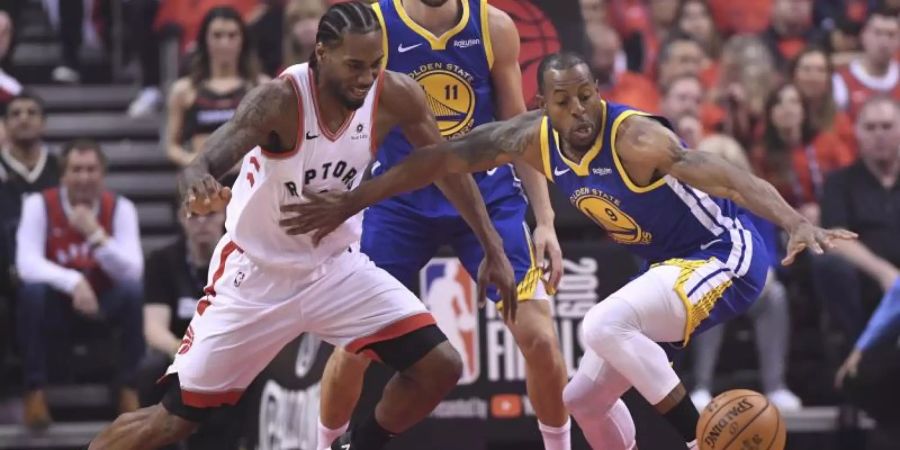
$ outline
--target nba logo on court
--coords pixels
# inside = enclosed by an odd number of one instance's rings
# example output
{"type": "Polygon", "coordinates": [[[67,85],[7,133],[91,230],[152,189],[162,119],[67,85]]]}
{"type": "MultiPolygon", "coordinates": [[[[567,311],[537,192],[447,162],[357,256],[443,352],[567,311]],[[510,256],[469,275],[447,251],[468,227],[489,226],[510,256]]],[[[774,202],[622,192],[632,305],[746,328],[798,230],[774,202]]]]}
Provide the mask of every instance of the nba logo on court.
{"type": "Polygon", "coordinates": [[[476,381],[480,374],[480,361],[478,319],[478,309],[475,284],[457,258],[434,258],[420,271],[420,284],[422,292],[422,299],[435,318],[439,327],[447,336],[449,340],[462,357],[464,368],[459,384],[470,384],[476,381]]]}

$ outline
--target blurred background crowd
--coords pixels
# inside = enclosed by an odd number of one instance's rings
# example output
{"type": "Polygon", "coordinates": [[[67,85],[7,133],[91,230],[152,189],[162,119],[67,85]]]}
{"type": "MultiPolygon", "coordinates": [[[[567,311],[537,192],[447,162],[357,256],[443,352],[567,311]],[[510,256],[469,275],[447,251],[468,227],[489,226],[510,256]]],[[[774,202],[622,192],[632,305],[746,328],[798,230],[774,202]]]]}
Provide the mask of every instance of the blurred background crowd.
{"type": "MultiPolygon", "coordinates": [[[[206,280],[210,256],[223,231],[224,215],[184,218],[175,199],[175,173],[190,162],[211,132],[230,118],[244,94],[291,64],[305,62],[314,46],[318,19],[329,3],[324,0],[0,0],[0,300],[0,423],[38,431],[60,421],[101,420],[158,400],[154,383],[177,352],[206,280]]],[[[569,11],[561,29],[534,39],[536,25],[513,13],[522,34],[526,97],[535,107],[533,61],[562,47],[580,52],[590,62],[604,97],[666,117],[689,147],[716,152],[771,182],[788,201],[814,223],[859,232],[859,241],[782,268],[783,235],[770,224],[760,223],[773,256],[769,284],[746,319],[703,335],[675,362],[692,387],[692,399],[704,406],[715,393],[736,385],[756,387],[785,412],[812,406],[839,406],[835,427],[857,423],[857,408],[889,434],[900,428],[900,322],[900,183],[900,0],[533,0],[534,7],[569,11]]],[[[191,448],[233,448],[240,436],[238,408],[225,412],[194,438],[191,448]]],[[[566,211],[565,198],[555,198],[560,238],[604,239],[594,225],[566,211]]],[[[530,1],[490,1],[505,7],[530,1]]]]}

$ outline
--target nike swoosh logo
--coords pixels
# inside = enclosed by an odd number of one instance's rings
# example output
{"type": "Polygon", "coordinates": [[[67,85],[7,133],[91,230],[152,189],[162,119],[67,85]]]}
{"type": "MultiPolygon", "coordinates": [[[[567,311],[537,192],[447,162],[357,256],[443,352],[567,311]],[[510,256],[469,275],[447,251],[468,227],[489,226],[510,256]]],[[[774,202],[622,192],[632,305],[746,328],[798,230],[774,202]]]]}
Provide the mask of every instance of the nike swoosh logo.
{"type": "Polygon", "coordinates": [[[707,249],[713,245],[717,243],[722,241],[722,239],[716,239],[714,240],[704,244],[700,245],[700,249],[702,250],[706,250],[707,249]]]}
{"type": "Polygon", "coordinates": [[[315,139],[319,137],[319,135],[309,135],[311,134],[307,131],[305,136],[306,138],[306,140],[310,140],[315,139]]]}
{"type": "Polygon", "coordinates": [[[567,168],[563,170],[557,169],[559,168],[554,167],[554,175],[557,176],[561,176],[570,171],[572,169],[567,168]]]}
{"type": "Polygon", "coordinates": [[[404,53],[414,49],[422,45],[422,42],[417,44],[406,47],[405,48],[403,44],[399,44],[398,48],[398,52],[400,53],[404,53]]]}

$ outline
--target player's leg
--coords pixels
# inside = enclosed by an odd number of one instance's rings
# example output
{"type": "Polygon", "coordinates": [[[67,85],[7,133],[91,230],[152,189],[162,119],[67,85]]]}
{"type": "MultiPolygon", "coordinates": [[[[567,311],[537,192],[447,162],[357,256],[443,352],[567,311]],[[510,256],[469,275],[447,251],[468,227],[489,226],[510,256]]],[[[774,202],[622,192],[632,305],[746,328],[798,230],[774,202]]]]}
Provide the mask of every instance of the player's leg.
{"type": "Polygon", "coordinates": [[[721,325],[710,329],[698,337],[692,339],[692,362],[695,386],[690,395],[693,402],[698,409],[704,408],[712,399],[712,385],[715,369],[725,334],[726,327],[721,325]]]}
{"type": "Polygon", "coordinates": [[[788,387],[785,380],[785,370],[789,344],[790,309],[785,287],[772,271],[758,301],[749,308],[748,315],[752,318],[755,329],[755,340],[758,354],[762,388],[767,397],[778,407],[781,412],[802,408],[802,401],[788,387]]]}
{"type": "Polygon", "coordinates": [[[219,266],[209,272],[213,275],[206,295],[200,302],[174,361],[167,371],[168,390],[160,404],[120,416],[112,425],[99,434],[89,447],[93,450],[123,450],[156,448],[177,442],[190,435],[215,407],[227,404],[236,404],[246,388],[283,347],[300,333],[304,325],[303,312],[297,294],[304,294],[289,269],[278,275],[262,270],[243,255],[234,244],[224,241],[212,256],[219,266]],[[266,292],[265,299],[257,299],[260,292],[266,292]]]}
{"type": "Polygon", "coordinates": [[[343,269],[344,275],[335,274],[327,276],[319,288],[322,297],[327,292],[330,301],[313,303],[306,306],[305,313],[315,332],[328,341],[353,353],[363,354],[376,359],[395,369],[397,373],[388,383],[373,414],[361,423],[354,424],[334,449],[349,443],[354,450],[380,449],[395,435],[403,432],[424,418],[456,384],[461,374],[462,364],[459,356],[436,325],[434,319],[419,299],[386,272],[378,268],[364,255],[355,250],[336,259],[334,265],[343,269]]]}
{"type": "MultiPolygon", "coordinates": [[[[435,228],[423,218],[412,217],[376,204],[365,211],[360,249],[379,267],[385,270],[409,289],[414,290],[419,270],[436,252],[439,243],[435,238],[435,228]]],[[[370,358],[352,354],[337,347],[328,360],[321,383],[320,416],[318,431],[320,447],[326,446],[346,431],[353,411],[361,395],[365,373],[370,358]]]]}
{"type": "Polygon", "coordinates": [[[347,431],[352,413],[361,395],[363,387],[365,372],[371,360],[366,356],[350,353],[341,348],[336,347],[330,356],[326,364],[321,381],[320,402],[320,409],[317,445],[319,449],[327,449],[334,440],[347,431]]]}
{"type": "MultiPolygon", "coordinates": [[[[526,362],[526,389],[538,419],[545,446],[549,450],[566,450],[571,447],[569,415],[562,400],[562,392],[568,380],[568,376],[552,317],[552,307],[541,280],[541,270],[536,266],[528,228],[525,222],[526,202],[517,199],[490,208],[491,217],[495,226],[504,239],[504,248],[517,276],[519,304],[517,323],[508,325],[526,362]]],[[[473,278],[483,257],[483,249],[465,223],[456,225],[457,231],[452,240],[453,247],[473,278]]],[[[488,293],[494,301],[498,298],[494,291],[488,293]]]]}
{"type": "Polygon", "coordinates": [[[563,395],[565,404],[580,426],[587,441],[592,448],[608,450],[632,450],[635,445],[635,425],[628,409],[620,397],[630,387],[630,383],[608,363],[602,360],[589,349],[584,355],[576,373],[566,386],[563,395]]]}

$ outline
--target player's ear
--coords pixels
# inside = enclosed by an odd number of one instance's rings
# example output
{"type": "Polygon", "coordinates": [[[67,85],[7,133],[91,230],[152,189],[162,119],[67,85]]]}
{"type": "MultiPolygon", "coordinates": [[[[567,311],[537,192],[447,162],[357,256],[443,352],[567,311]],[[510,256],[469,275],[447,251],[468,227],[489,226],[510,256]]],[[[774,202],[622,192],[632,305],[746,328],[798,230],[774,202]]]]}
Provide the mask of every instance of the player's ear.
{"type": "Polygon", "coordinates": [[[315,48],[314,53],[317,61],[322,61],[323,57],[324,53],[325,55],[326,48],[321,42],[317,42],[315,48]]]}
{"type": "Polygon", "coordinates": [[[545,114],[547,112],[546,107],[546,100],[545,98],[542,94],[538,93],[535,95],[535,99],[537,103],[538,108],[542,110],[545,114]]]}

